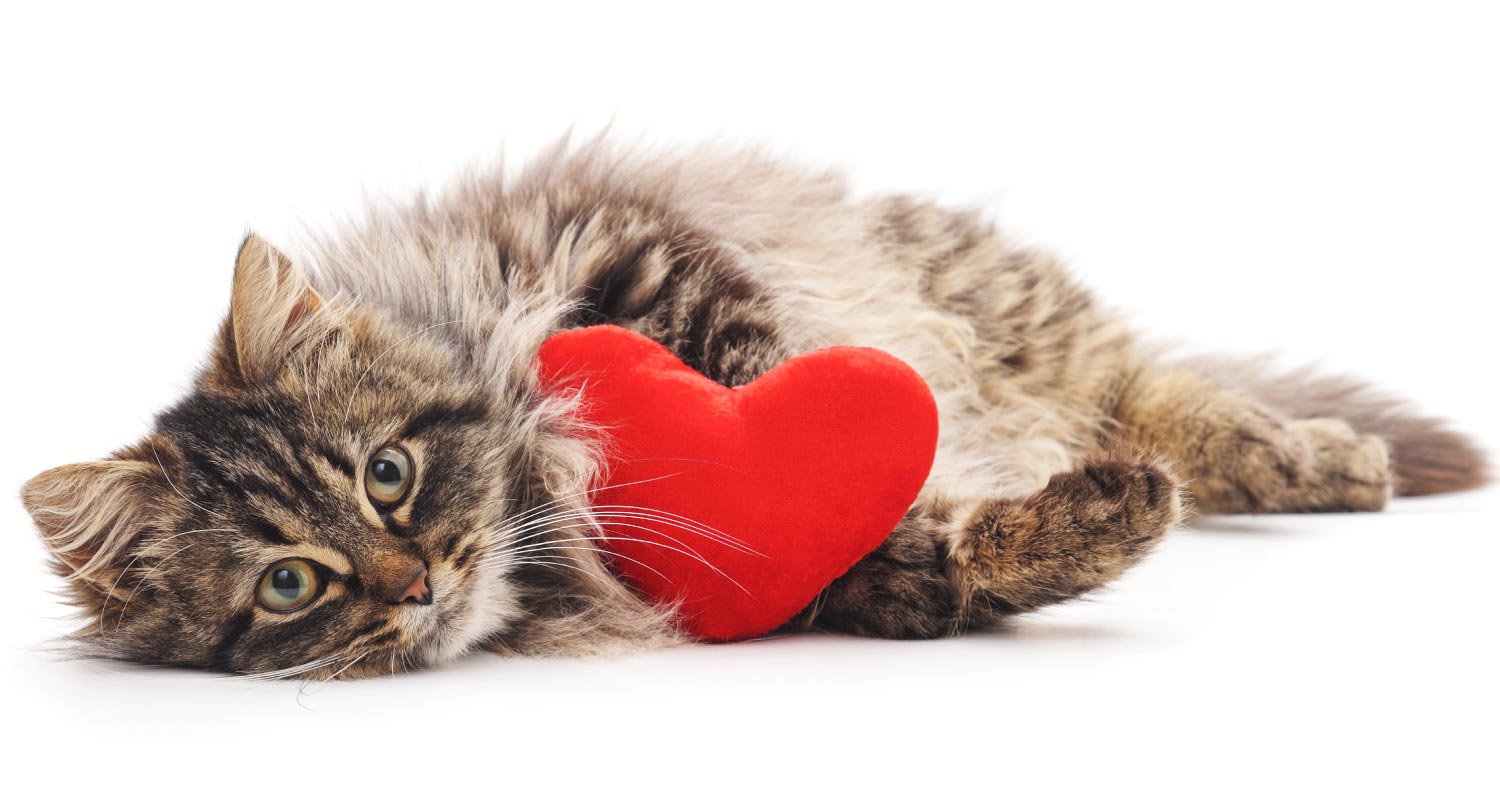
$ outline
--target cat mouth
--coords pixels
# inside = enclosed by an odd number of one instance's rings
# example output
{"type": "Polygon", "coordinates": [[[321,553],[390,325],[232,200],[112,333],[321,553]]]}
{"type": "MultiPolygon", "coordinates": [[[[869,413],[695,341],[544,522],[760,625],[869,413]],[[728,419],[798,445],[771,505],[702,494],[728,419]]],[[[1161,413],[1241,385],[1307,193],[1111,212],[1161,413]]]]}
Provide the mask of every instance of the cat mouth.
{"type": "Polygon", "coordinates": [[[432,597],[429,605],[412,605],[404,611],[411,641],[416,642],[413,650],[430,663],[446,661],[462,653],[468,646],[464,630],[471,603],[469,582],[444,586],[446,582],[434,578],[431,585],[432,597]]]}

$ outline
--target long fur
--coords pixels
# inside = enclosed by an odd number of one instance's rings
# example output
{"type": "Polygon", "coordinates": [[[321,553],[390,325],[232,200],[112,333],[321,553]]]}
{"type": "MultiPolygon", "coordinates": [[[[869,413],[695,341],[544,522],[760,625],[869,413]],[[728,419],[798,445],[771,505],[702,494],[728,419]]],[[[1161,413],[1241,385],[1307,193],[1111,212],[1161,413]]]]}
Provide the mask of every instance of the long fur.
{"type": "Polygon", "coordinates": [[[1018,247],[975,210],[950,210],[905,196],[854,198],[837,175],[790,166],[763,152],[702,149],[663,155],[596,141],[560,144],[511,180],[499,170],[470,172],[439,195],[374,208],[364,220],[308,242],[291,259],[252,235],[240,248],[229,315],[194,391],[161,415],[150,438],[106,461],[51,470],[30,482],[22,495],[88,623],[78,637],[90,654],[276,677],[355,677],[443,663],[479,648],[510,655],[588,654],[679,643],[670,608],[651,607],[617,579],[594,541],[608,530],[589,508],[589,489],[600,476],[595,437],[571,417],[571,401],[538,387],[532,361],[543,340],[558,329],[610,321],[655,338],[710,378],[736,387],[797,353],[836,343],[883,348],[910,363],[934,390],[942,417],[938,453],[927,487],[890,539],[822,594],[792,625],[900,638],[946,635],[1090,592],[1138,561],[1180,520],[1190,500],[1209,512],[1378,510],[1391,494],[1390,448],[1401,492],[1416,494],[1475,486],[1487,477],[1479,451],[1448,428],[1356,383],[1304,373],[1277,376],[1244,362],[1166,363],[1138,347],[1135,336],[1047,253],[1018,247]],[[261,576],[288,556],[313,561],[338,578],[305,610],[273,614],[255,600],[261,576]],[[372,452],[399,440],[415,455],[417,479],[404,507],[378,510],[359,487],[372,452]],[[380,600],[359,579],[390,557],[423,560],[435,599],[430,609],[380,600]]]}

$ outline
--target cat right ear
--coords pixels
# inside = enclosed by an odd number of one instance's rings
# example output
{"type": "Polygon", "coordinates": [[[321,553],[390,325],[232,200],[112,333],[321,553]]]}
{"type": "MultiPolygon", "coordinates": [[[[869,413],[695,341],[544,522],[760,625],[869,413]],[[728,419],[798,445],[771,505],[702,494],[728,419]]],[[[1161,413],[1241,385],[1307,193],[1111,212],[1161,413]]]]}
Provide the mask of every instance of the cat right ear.
{"type": "Polygon", "coordinates": [[[293,349],[326,328],[320,325],[324,303],[299,269],[284,255],[255,234],[249,234],[243,242],[236,259],[230,313],[222,328],[214,357],[212,376],[228,384],[242,387],[269,380],[277,374],[293,349]]]}
{"type": "Polygon", "coordinates": [[[120,457],[73,464],[45,471],[24,484],[21,498],[53,556],[72,572],[67,577],[99,586],[116,580],[144,532],[170,525],[174,514],[182,511],[160,464],[124,455],[120,457]]]}

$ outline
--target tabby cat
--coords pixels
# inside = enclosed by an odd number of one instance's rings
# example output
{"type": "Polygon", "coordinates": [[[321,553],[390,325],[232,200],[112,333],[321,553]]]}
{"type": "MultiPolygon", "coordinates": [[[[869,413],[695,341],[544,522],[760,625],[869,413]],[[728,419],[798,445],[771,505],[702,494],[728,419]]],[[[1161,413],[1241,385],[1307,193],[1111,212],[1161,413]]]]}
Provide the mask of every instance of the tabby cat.
{"type": "Polygon", "coordinates": [[[654,338],[714,381],[741,386],[794,354],[838,343],[879,347],[909,362],[930,384],[942,414],[938,456],[925,490],[889,536],[786,627],[905,639],[935,637],[978,628],[1097,589],[1145,556],[1194,507],[1207,512],[1376,511],[1392,497],[1465,489],[1486,480],[1483,456],[1460,436],[1355,383],[1304,373],[1273,375],[1249,362],[1171,363],[1150,355],[1046,253],[1015,247],[977,213],[944,209],[903,196],[853,199],[837,176],[798,170],[756,153],[703,150],[668,156],[624,152],[596,143],[555,148],[512,182],[495,173],[468,175],[439,199],[379,212],[339,236],[312,243],[296,262],[252,234],[239,248],[228,315],[191,393],[160,415],[148,437],[106,459],[47,470],[24,486],[23,499],[87,623],[71,640],[86,655],[276,677],[357,677],[437,665],[476,650],[528,655],[596,653],[681,642],[668,610],[648,605],[612,574],[588,500],[599,467],[568,399],[539,390],[532,363],[541,341],[559,329],[609,322],[654,338]]]}

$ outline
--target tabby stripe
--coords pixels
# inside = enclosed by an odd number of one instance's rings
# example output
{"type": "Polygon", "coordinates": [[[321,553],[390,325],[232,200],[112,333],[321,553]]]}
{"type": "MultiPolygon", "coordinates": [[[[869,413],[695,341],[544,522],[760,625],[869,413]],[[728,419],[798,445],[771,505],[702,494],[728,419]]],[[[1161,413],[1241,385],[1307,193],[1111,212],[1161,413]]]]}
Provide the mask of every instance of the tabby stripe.
{"type": "Polygon", "coordinates": [[[318,629],[327,627],[329,623],[336,621],[342,611],[340,602],[328,602],[314,609],[299,619],[277,625],[277,638],[283,641],[292,641],[318,629]]]}
{"type": "Polygon", "coordinates": [[[479,546],[479,542],[474,542],[469,544],[454,562],[455,569],[463,569],[474,555],[479,546]]]}
{"type": "Polygon", "coordinates": [[[359,628],[350,634],[350,640],[357,640],[370,634],[374,633],[384,627],[386,623],[384,620],[376,619],[359,628]]]}
{"type": "Polygon", "coordinates": [[[459,543],[463,538],[461,533],[456,532],[447,537],[442,546],[441,554],[441,559],[445,561],[449,560],[452,556],[459,543]]]}
{"type": "Polygon", "coordinates": [[[353,479],[356,475],[355,465],[341,454],[325,445],[319,444],[314,447],[315,453],[340,472],[353,479]]]}
{"type": "Polygon", "coordinates": [[[303,455],[307,448],[304,441],[292,428],[284,426],[276,430],[281,435],[296,462],[305,476],[305,480],[293,480],[290,475],[277,474],[278,478],[284,478],[280,485],[296,494],[305,501],[304,508],[317,509],[323,500],[319,490],[322,483],[316,471],[303,455]]]}
{"type": "Polygon", "coordinates": [[[186,456],[190,464],[203,473],[213,482],[232,493],[242,500],[250,494],[256,494],[269,497],[280,505],[307,508],[309,502],[316,506],[316,497],[308,488],[304,493],[304,502],[299,503],[297,498],[288,493],[287,487],[277,485],[252,476],[242,476],[233,478],[217,464],[210,459],[189,451],[186,456]]]}
{"type": "Polygon", "coordinates": [[[227,623],[219,640],[213,647],[209,661],[218,669],[225,672],[233,672],[232,661],[232,652],[236,644],[251,628],[253,624],[253,612],[247,610],[236,615],[227,623]]]}
{"type": "Polygon", "coordinates": [[[288,546],[294,543],[282,530],[269,521],[261,517],[252,517],[245,526],[251,532],[268,542],[275,545],[288,546]]]}
{"type": "Polygon", "coordinates": [[[367,649],[376,648],[389,643],[398,638],[399,634],[398,630],[390,629],[366,641],[357,641],[351,640],[350,648],[367,649]]]}
{"type": "Polygon", "coordinates": [[[479,399],[472,399],[460,404],[439,404],[426,408],[409,421],[398,438],[405,439],[415,437],[427,428],[437,425],[455,426],[472,424],[488,420],[488,405],[479,399]]]}
{"type": "Polygon", "coordinates": [[[648,240],[644,240],[637,243],[632,250],[603,268],[595,278],[598,283],[584,287],[585,304],[602,318],[608,318],[624,315],[638,314],[646,309],[639,307],[627,307],[627,300],[641,281],[641,272],[645,255],[650,251],[655,243],[648,240]]]}

